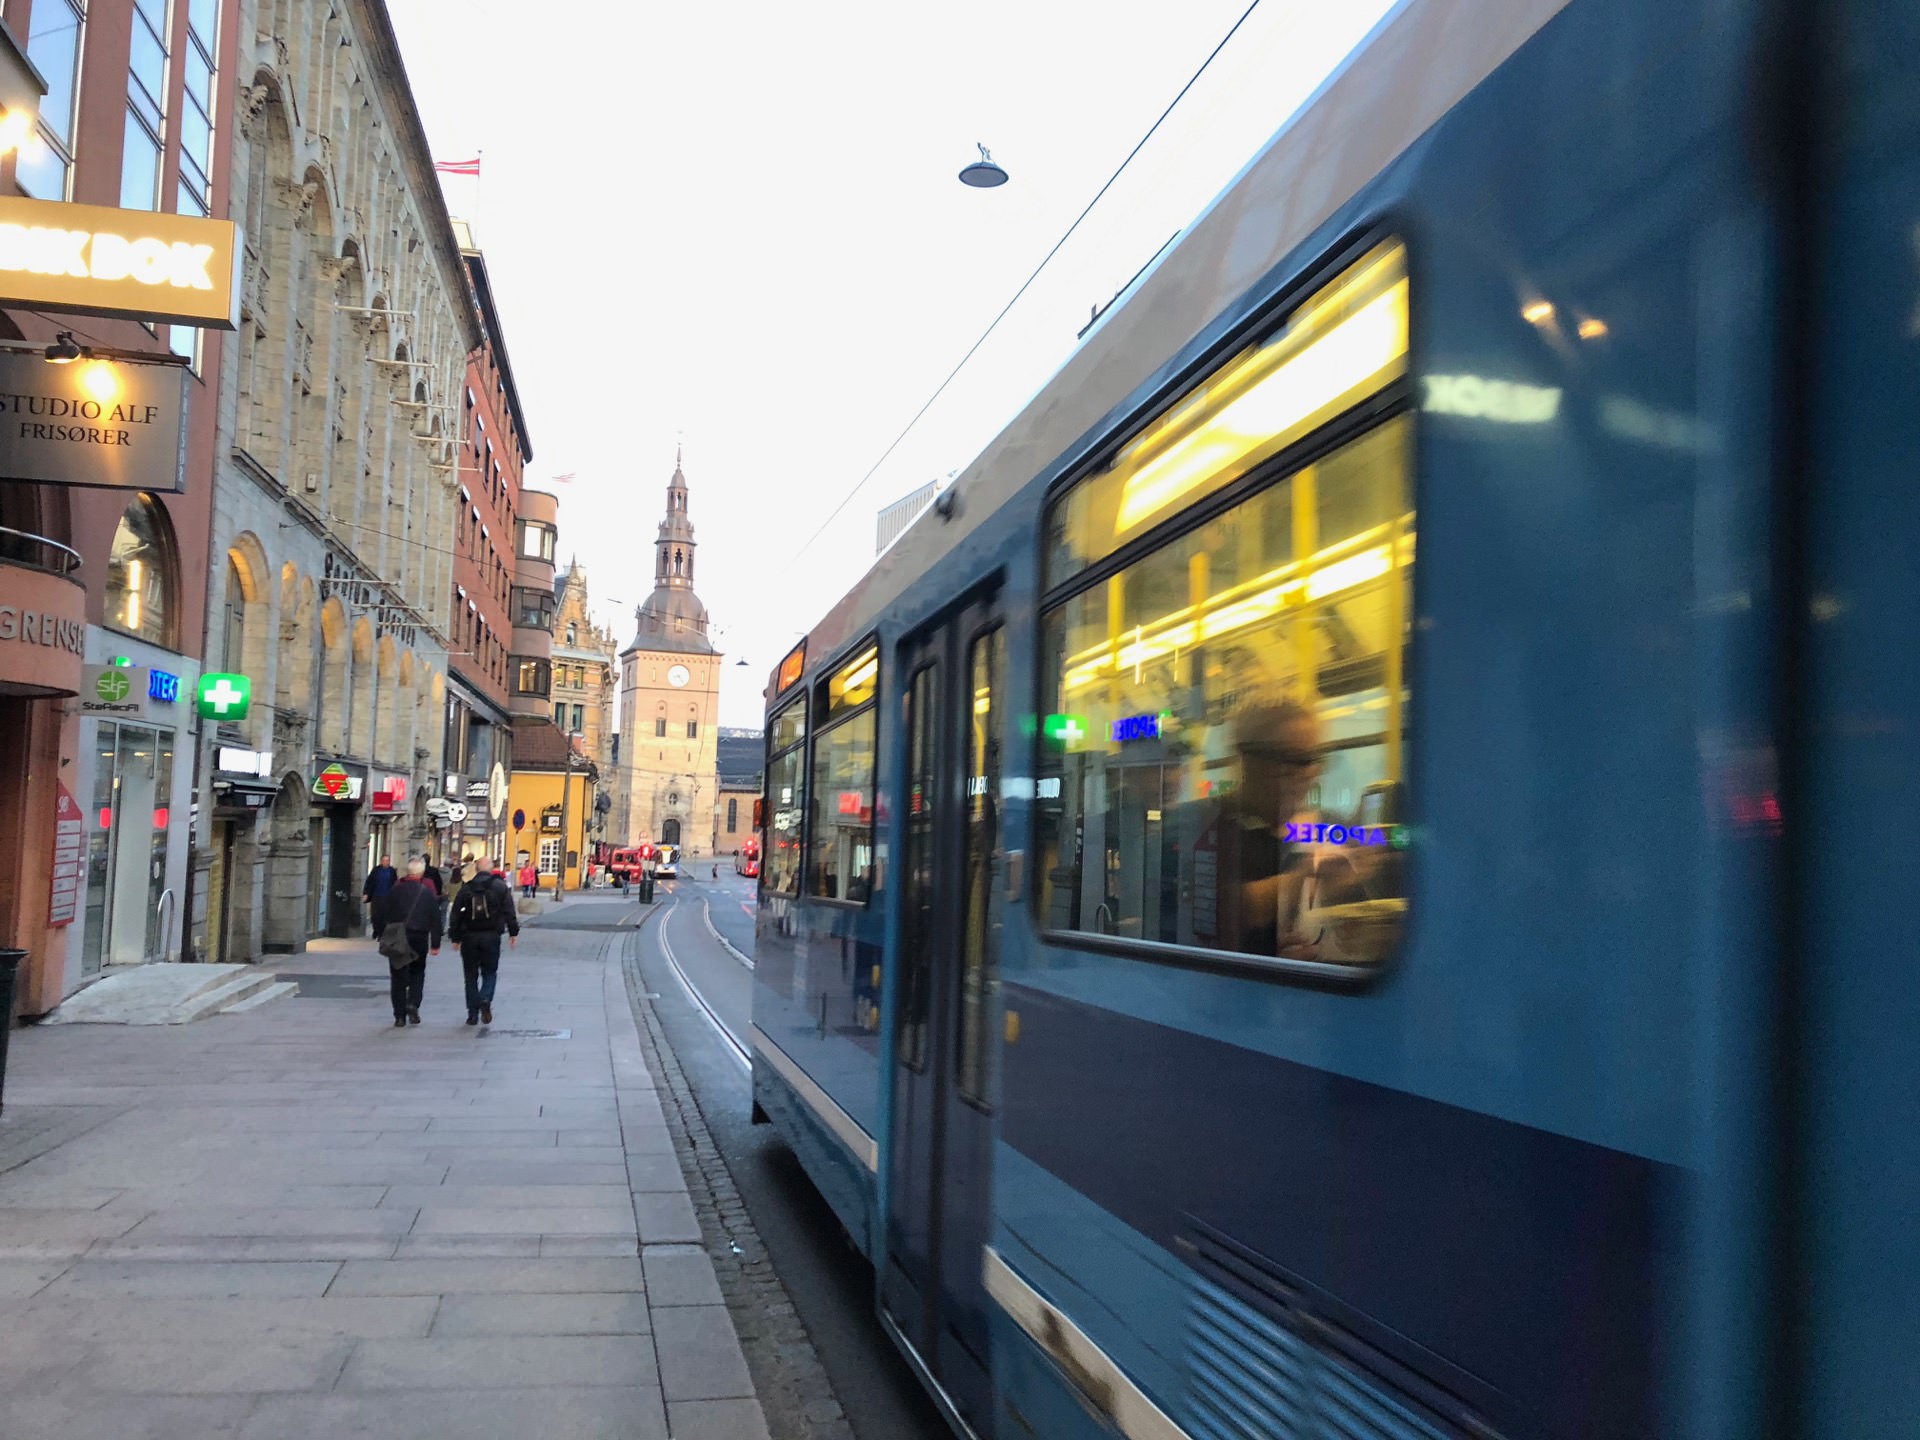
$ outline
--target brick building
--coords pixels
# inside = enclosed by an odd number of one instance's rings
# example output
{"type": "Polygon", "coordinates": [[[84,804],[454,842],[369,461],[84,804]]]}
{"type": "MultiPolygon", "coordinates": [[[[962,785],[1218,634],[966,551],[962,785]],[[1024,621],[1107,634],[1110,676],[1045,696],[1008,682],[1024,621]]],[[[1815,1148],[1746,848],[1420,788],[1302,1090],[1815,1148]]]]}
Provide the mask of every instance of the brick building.
{"type": "Polygon", "coordinates": [[[444,820],[439,851],[444,856],[504,853],[507,840],[507,782],[513,767],[510,702],[514,541],[524,469],[533,452],[485,261],[466,222],[454,221],[484,343],[469,357],[466,375],[453,537],[454,557],[446,717],[444,796],[467,807],[463,820],[444,820]]]}
{"type": "MultiPolygon", "coordinates": [[[[72,314],[55,304],[0,310],[0,350],[20,371],[9,390],[51,373],[39,354],[63,333],[103,358],[61,372],[93,371],[100,385],[156,386],[175,397],[184,383],[184,447],[152,490],[76,488],[78,473],[39,483],[0,481],[0,824],[0,945],[29,951],[15,1005],[22,1014],[45,1012],[103,966],[181,957],[199,946],[187,923],[194,870],[195,735],[191,689],[207,646],[210,509],[220,375],[236,347],[219,329],[72,314]],[[111,717],[83,712],[80,691],[86,669],[116,662],[148,675],[112,705],[111,717]],[[188,366],[162,372],[150,363],[178,355],[188,366]]],[[[118,208],[131,234],[145,213],[224,218],[236,202],[229,179],[239,36],[253,34],[237,0],[9,0],[0,19],[0,86],[6,108],[39,109],[34,140],[0,163],[0,196],[118,208]],[[18,63],[24,51],[38,78],[18,63]]]]}

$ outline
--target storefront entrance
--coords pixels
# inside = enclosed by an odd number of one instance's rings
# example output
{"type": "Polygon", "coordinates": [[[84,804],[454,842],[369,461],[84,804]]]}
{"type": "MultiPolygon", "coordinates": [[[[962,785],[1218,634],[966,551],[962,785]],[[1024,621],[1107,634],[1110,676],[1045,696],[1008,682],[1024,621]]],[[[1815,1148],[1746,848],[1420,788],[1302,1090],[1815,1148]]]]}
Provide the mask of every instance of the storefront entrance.
{"type": "Polygon", "coordinates": [[[92,801],[88,809],[87,895],[82,975],[95,975],[106,965],[135,965],[165,957],[165,933],[179,921],[178,898],[165,888],[175,740],[173,730],[104,721],[97,726],[92,801]]]}

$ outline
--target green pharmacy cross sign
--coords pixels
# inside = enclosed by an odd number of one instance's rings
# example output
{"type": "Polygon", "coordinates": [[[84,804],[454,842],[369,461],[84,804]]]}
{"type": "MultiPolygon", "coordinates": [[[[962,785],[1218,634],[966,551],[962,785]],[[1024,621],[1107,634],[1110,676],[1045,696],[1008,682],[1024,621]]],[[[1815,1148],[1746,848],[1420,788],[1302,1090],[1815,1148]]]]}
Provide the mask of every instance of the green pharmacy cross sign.
{"type": "Polygon", "coordinates": [[[251,693],[251,679],[245,675],[226,673],[209,673],[201,676],[197,689],[197,713],[201,718],[222,721],[244,719],[250,711],[251,693]]]}

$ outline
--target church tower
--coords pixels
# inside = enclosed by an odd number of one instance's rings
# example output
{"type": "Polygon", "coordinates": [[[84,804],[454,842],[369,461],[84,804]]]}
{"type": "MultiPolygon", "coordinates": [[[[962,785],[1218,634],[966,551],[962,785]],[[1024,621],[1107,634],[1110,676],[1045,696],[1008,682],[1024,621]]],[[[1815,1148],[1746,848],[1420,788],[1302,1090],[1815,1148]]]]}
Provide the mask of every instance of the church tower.
{"type": "Polygon", "coordinates": [[[716,801],[718,699],[721,655],[710,639],[708,613],[693,589],[696,544],[689,514],[687,484],[678,453],[656,542],[655,589],[636,611],[637,633],[621,654],[618,780],[609,837],[615,844],[674,843],[692,855],[701,841],[711,839],[713,807],[716,801]]]}

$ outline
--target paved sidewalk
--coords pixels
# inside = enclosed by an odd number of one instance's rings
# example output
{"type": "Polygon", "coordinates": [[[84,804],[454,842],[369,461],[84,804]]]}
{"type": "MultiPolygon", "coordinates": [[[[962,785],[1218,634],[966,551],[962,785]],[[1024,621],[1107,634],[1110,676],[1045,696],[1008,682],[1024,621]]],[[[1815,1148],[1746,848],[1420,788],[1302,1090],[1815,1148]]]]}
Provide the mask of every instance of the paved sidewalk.
{"type": "Polygon", "coordinates": [[[429,961],[423,1026],[392,1028],[384,961],[364,942],[324,944],[274,967],[302,978],[300,996],[174,1028],[73,1025],[15,1032],[0,1131],[0,1436],[7,1440],[293,1440],[551,1437],[555,1440],[752,1440],[767,1433],[643,1057],[619,966],[618,934],[530,928],[503,962],[493,1028],[467,1028],[454,947],[429,961]]]}

